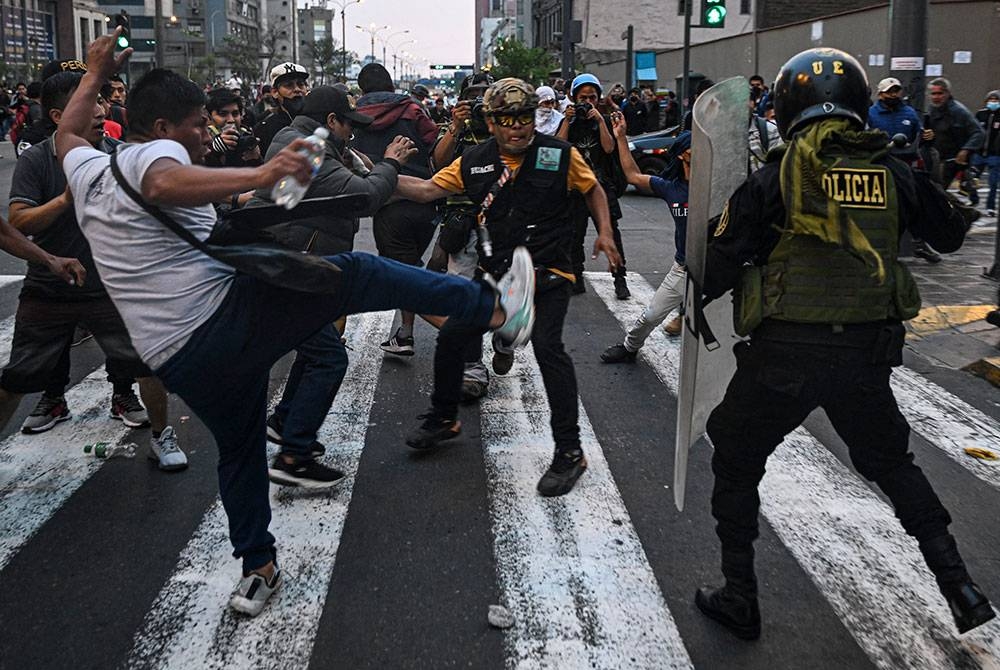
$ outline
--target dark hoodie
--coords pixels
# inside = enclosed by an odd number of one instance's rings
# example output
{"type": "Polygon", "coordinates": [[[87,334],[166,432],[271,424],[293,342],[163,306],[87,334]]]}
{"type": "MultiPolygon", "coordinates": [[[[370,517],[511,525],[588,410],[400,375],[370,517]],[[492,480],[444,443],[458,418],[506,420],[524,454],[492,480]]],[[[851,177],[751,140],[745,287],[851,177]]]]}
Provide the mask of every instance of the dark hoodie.
{"type": "Polygon", "coordinates": [[[415,141],[418,152],[402,169],[400,173],[426,179],[432,174],[429,166],[430,151],[437,137],[439,129],[418,104],[409,95],[377,91],[363,95],[358,101],[357,112],[373,117],[373,123],[366,128],[356,128],[353,146],[376,163],[382,160],[385,150],[398,134],[415,141]]]}

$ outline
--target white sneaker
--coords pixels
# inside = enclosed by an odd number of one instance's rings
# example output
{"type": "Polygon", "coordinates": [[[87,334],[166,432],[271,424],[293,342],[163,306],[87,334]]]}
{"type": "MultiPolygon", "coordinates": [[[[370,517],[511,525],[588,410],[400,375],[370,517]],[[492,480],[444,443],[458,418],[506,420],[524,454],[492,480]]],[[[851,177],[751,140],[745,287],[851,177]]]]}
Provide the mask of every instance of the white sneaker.
{"type": "Polygon", "coordinates": [[[260,613],[271,596],[279,588],[281,581],[281,574],[277,567],[269,583],[263,576],[253,573],[241,579],[230,600],[230,607],[236,611],[255,618],[260,613]]]}
{"type": "Polygon", "coordinates": [[[494,331],[512,348],[524,347],[530,339],[535,316],[534,309],[535,275],[531,256],[524,247],[517,247],[514,252],[510,269],[500,280],[497,287],[500,304],[506,315],[506,321],[494,331]]]}
{"type": "Polygon", "coordinates": [[[151,437],[149,459],[159,461],[159,469],[166,471],[175,471],[182,470],[188,467],[187,457],[179,447],[174,430],[170,425],[163,430],[159,438],[151,437]]]}

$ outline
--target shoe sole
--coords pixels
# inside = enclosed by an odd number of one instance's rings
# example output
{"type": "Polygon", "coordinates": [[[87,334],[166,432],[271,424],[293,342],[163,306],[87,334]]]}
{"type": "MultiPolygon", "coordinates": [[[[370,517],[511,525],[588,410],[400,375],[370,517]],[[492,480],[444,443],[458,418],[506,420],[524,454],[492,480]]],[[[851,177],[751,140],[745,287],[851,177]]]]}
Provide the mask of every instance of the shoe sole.
{"type": "Polygon", "coordinates": [[[988,602],[978,607],[960,620],[956,617],[956,626],[961,634],[968,632],[994,619],[996,615],[991,605],[988,602]]]}
{"type": "Polygon", "coordinates": [[[346,476],[339,479],[328,482],[299,478],[284,471],[268,467],[268,477],[271,482],[279,485],[309,489],[329,489],[334,488],[342,484],[347,478],[346,476]]]}
{"type": "Polygon", "coordinates": [[[415,351],[412,349],[405,349],[397,350],[385,348],[380,347],[384,353],[392,354],[393,355],[403,357],[410,357],[415,355],[415,351]]]}
{"type": "Polygon", "coordinates": [[[151,451],[150,452],[147,457],[150,461],[156,461],[160,470],[166,472],[176,472],[189,468],[189,463],[186,462],[181,464],[173,465],[164,465],[156,454],[151,451]]]}
{"type": "Polygon", "coordinates": [[[501,376],[509,373],[513,366],[513,356],[512,356],[505,360],[501,356],[501,360],[504,360],[504,363],[500,365],[497,364],[497,358],[495,355],[491,366],[494,373],[501,376]]]}
{"type": "Polygon", "coordinates": [[[601,361],[606,364],[634,364],[638,361],[636,357],[608,358],[601,356],[601,361]]]}
{"type": "Polygon", "coordinates": [[[45,432],[54,428],[57,424],[68,420],[72,418],[72,414],[68,413],[64,416],[57,417],[49,423],[42,426],[29,428],[22,427],[21,432],[24,434],[37,434],[45,432]]]}
{"type": "Polygon", "coordinates": [[[121,415],[117,415],[113,412],[109,414],[111,419],[121,421],[126,427],[133,428],[144,428],[150,426],[150,421],[148,420],[141,422],[136,422],[128,419],[121,415]]]}
{"type": "Polygon", "coordinates": [[[761,631],[759,626],[741,626],[733,622],[729,619],[717,613],[704,604],[700,592],[696,592],[695,603],[699,610],[707,617],[723,626],[732,634],[742,640],[751,641],[759,639],[761,631]]]}

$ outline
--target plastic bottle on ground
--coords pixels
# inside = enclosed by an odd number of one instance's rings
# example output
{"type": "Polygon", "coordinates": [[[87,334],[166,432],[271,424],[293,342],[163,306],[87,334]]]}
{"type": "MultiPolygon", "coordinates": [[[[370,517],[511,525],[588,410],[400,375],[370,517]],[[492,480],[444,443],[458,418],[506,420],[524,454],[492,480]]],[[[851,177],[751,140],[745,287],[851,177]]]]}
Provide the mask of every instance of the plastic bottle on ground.
{"type": "Polygon", "coordinates": [[[85,454],[93,454],[96,458],[105,459],[118,457],[129,458],[135,457],[137,445],[135,443],[121,444],[111,444],[104,442],[97,442],[97,443],[85,445],[83,449],[85,454]]]}
{"type": "MultiPolygon", "coordinates": [[[[309,188],[309,184],[302,184],[295,177],[288,175],[278,181],[272,189],[271,194],[272,200],[277,204],[283,206],[287,209],[292,209],[300,202],[309,188]]],[[[326,143],[329,133],[326,128],[319,126],[307,139],[308,147],[300,150],[301,154],[307,157],[312,165],[312,174],[310,180],[316,176],[323,163],[326,143]]]]}

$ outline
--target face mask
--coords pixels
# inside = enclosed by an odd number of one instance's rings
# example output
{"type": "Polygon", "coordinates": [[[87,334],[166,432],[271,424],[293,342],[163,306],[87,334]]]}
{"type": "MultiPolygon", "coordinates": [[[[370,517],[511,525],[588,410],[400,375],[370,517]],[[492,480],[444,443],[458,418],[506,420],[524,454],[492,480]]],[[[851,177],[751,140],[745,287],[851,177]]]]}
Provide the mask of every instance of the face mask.
{"type": "Polygon", "coordinates": [[[543,121],[547,120],[551,116],[553,112],[553,108],[543,107],[538,107],[536,110],[536,116],[539,121],[543,121]]]}
{"type": "Polygon", "coordinates": [[[885,106],[891,109],[894,109],[900,107],[902,102],[900,98],[887,98],[883,101],[885,106]]]}
{"type": "Polygon", "coordinates": [[[293,117],[300,113],[304,104],[304,98],[290,98],[282,101],[283,108],[293,117]]]}
{"type": "Polygon", "coordinates": [[[1000,101],[990,101],[986,103],[987,110],[994,111],[1000,110],[1000,101]]]}

